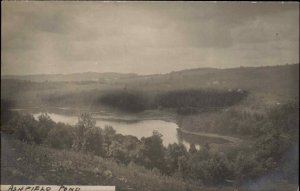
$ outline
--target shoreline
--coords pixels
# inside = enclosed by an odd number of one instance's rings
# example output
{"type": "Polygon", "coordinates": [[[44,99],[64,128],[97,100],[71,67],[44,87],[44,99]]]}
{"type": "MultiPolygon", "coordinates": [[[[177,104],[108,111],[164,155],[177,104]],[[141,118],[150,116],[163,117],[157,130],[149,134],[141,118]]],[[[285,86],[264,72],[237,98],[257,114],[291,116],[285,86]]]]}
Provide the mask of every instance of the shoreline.
{"type": "Polygon", "coordinates": [[[179,131],[183,133],[190,134],[190,135],[203,136],[207,137],[214,138],[222,139],[228,141],[232,144],[237,144],[237,145],[242,143],[243,141],[243,140],[238,138],[224,135],[213,133],[208,133],[196,132],[190,131],[180,128],[178,128],[178,132],[179,131]]]}
{"type": "Polygon", "coordinates": [[[187,130],[179,125],[178,119],[178,115],[174,111],[154,110],[146,110],[140,113],[126,113],[105,108],[101,110],[95,111],[96,110],[90,111],[85,108],[80,108],[60,107],[56,107],[50,106],[52,107],[27,107],[11,108],[12,111],[16,111],[20,112],[25,111],[32,111],[29,113],[41,112],[47,110],[49,111],[46,113],[53,113],[48,110],[55,110],[55,113],[69,115],[74,115],[81,113],[80,111],[88,111],[94,115],[95,119],[99,119],[109,121],[115,121],[132,122],[132,123],[140,121],[149,120],[161,120],[167,122],[175,123],[178,127],[176,130],[186,134],[193,135],[201,137],[215,138],[224,140],[230,142],[225,144],[232,144],[237,145],[241,144],[244,140],[236,137],[214,133],[195,132],[193,131],[187,130]],[[108,117],[97,117],[97,113],[98,114],[108,117]]]}

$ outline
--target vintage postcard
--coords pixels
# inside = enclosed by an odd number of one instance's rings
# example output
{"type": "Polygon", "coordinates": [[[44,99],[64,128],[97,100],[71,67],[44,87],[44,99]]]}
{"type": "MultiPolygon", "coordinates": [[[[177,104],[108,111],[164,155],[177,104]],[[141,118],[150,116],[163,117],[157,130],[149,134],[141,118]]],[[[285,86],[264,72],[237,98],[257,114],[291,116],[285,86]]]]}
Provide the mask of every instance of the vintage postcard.
{"type": "Polygon", "coordinates": [[[230,2],[160,1],[1,1],[1,190],[8,191],[200,191],[296,191],[299,186],[299,2],[230,2]]]}

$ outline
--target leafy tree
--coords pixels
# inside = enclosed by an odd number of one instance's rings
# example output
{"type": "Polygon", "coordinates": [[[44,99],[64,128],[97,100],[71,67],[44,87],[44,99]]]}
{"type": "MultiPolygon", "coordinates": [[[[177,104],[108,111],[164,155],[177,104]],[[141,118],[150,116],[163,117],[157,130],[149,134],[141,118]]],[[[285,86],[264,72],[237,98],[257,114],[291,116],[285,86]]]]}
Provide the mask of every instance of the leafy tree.
{"type": "Polygon", "coordinates": [[[240,185],[248,181],[252,181],[256,179],[264,174],[264,169],[262,168],[262,164],[260,163],[256,160],[254,155],[250,155],[242,152],[240,152],[237,157],[234,163],[235,181],[237,185],[240,185]]]}
{"type": "Polygon", "coordinates": [[[103,145],[104,139],[103,137],[101,128],[95,127],[96,126],[89,128],[86,131],[84,139],[83,150],[94,154],[96,155],[103,156],[105,155],[105,153],[103,145]]]}
{"type": "Polygon", "coordinates": [[[178,157],[177,160],[178,172],[182,178],[187,178],[190,176],[188,175],[191,171],[190,167],[188,163],[188,156],[186,155],[182,155],[178,157]]]}
{"type": "Polygon", "coordinates": [[[25,115],[19,118],[18,118],[15,124],[16,126],[14,135],[19,139],[25,142],[30,143],[35,143],[40,144],[42,141],[38,131],[37,124],[38,126],[37,122],[32,115],[25,115]]]}
{"type": "Polygon", "coordinates": [[[38,133],[40,137],[41,140],[44,140],[47,136],[48,132],[55,126],[55,123],[50,117],[47,113],[45,113],[41,114],[38,118],[38,133]]]}
{"type": "Polygon", "coordinates": [[[1,99],[1,128],[4,125],[11,119],[12,115],[12,111],[10,110],[13,104],[12,101],[3,99],[1,99]]]}
{"type": "Polygon", "coordinates": [[[90,114],[87,113],[81,114],[78,119],[78,123],[75,125],[74,134],[74,139],[72,147],[76,150],[80,150],[84,151],[85,149],[86,139],[86,135],[88,132],[90,133],[89,129],[90,130],[95,127],[96,122],[92,117],[90,114]]]}
{"type": "Polygon", "coordinates": [[[213,155],[207,162],[207,168],[206,172],[208,173],[208,178],[203,178],[207,183],[215,185],[217,184],[224,183],[224,180],[230,176],[231,174],[230,170],[226,163],[225,162],[224,158],[221,158],[221,157],[217,155],[213,155]]]}
{"type": "Polygon", "coordinates": [[[105,152],[103,147],[104,137],[103,139],[103,134],[101,129],[95,126],[96,125],[96,121],[92,118],[91,114],[85,113],[80,115],[78,119],[78,123],[76,125],[74,131],[74,138],[72,147],[76,150],[79,151],[88,152],[93,153],[97,155],[104,156],[105,152]]]}
{"type": "MultiPolygon", "coordinates": [[[[275,129],[281,133],[282,134],[287,134],[291,136],[291,141],[296,142],[300,141],[299,140],[299,105],[297,104],[287,103],[289,104],[284,104],[281,106],[276,107],[271,109],[268,113],[268,119],[270,123],[269,127],[275,129]]],[[[266,129],[267,131],[270,129],[266,129]]]]}
{"type": "Polygon", "coordinates": [[[145,138],[144,136],[141,140],[141,145],[139,149],[139,152],[137,160],[138,163],[143,165],[146,167],[151,169],[155,167],[163,172],[165,168],[164,152],[164,148],[162,142],[162,136],[159,132],[155,131],[153,131],[153,135],[150,137],[145,138]]]}
{"type": "Polygon", "coordinates": [[[70,149],[72,146],[73,136],[72,138],[73,128],[70,126],[66,125],[62,123],[57,123],[49,132],[45,141],[46,145],[58,149],[70,149]]]}
{"type": "Polygon", "coordinates": [[[187,157],[188,155],[188,153],[184,145],[182,144],[172,143],[174,144],[169,144],[166,150],[166,157],[165,155],[166,161],[167,173],[170,174],[174,173],[174,172],[179,170],[179,158],[183,157],[187,157]]]}
{"type": "Polygon", "coordinates": [[[192,143],[190,144],[189,153],[191,154],[195,154],[197,151],[196,147],[194,143],[192,143]]]}
{"type": "Polygon", "coordinates": [[[115,136],[116,136],[116,131],[111,127],[113,126],[105,126],[103,133],[104,135],[104,141],[106,152],[109,153],[110,151],[110,147],[112,143],[115,136]]]}
{"type": "Polygon", "coordinates": [[[110,152],[109,150],[108,156],[116,160],[117,162],[122,163],[128,164],[131,160],[130,159],[127,151],[123,146],[123,145],[117,142],[113,142],[111,145],[110,152]]]}

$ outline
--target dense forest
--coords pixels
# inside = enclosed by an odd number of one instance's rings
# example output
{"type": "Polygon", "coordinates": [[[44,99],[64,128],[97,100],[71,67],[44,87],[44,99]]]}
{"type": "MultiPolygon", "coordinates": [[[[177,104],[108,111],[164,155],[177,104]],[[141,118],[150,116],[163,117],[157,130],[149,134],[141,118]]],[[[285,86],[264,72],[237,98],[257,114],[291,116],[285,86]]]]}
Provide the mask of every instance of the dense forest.
{"type": "Polygon", "coordinates": [[[183,90],[169,91],[165,92],[156,94],[153,99],[147,98],[143,93],[139,92],[129,91],[125,90],[121,91],[116,91],[105,94],[99,98],[99,103],[115,108],[131,112],[138,112],[143,111],[147,109],[173,109],[180,114],[190,114],[208,110],[224,108],[235,104],[239,102],[247,96],[247,92],[241,89],[235,90],[226,91],[216,90],[202,90],[187,89],[183,90]]]}
{"type": "Polygon", "coordinates": [[[155,105],[160,108],[171,108],[176,109],[177,112],[181,114],[188,114],[213,109],[217,109],[227,107],[235,104],[242,100],[247,94],[247,92],[241,89],[235,90],[226,91],[216,90],[195,90],[191,89],[189,90],[182,90],[172,91],[161,94],[156,97],[155,101],[155,105]]]}
{"type": "MultiPolygon", "coordinates": [[[[8,103],[1,102],[1,115],[6,117],[1,119],[1,132],[11,134],[16,138],[28,144],[39,144],[48,146],[57,149],[66,149],[100,156],[127,165],[133,163],[159,172],[168,176],[177,176],[200,185],[222,185],[232,182],[236,185],[247,185],[257,181],[263,178],[267,178],[272,180],[283,179],[293,182],[298,181],[299,157],[298,151],[299,129],[298,130],[299,122],[298,116],[299,112],[297,104],[288,104],[276,107],[269,111],[266,116],[261,116],[256,128],[250,132],[253,136],[255,142],[254,146],[243,150],[232,150],[223,154],[211,153],[209,146],[204,146],[198,151],[192,143],[188,151],[184,145],[174,143],[165,148],[162,143],[162,135],[158,132],[153,132],[152,136],[139,139],[132,136],[126,136],[116,133],[113,127],[108,126],[100,128],[95,126],[95,121],[90,114],[83,114],[79,117],[77,125],[71,126],[61,123],[54,123],[46,113],[42,115],[36,120],[32,115],[22,115],[18,113],[7,110],[8,103]]],[[[243,115],[235,115],[235,121],[243,121],[243,115]]],[[[237,123],[235,129],[244,129],[243,125],[237,123]]],[[[247,117],[257,119],[256,115],[247,117]]]]}
{"type": "Polygon", "coordinates": [[[114,108],[125,111],[132,112],[139,112],[143,111],[148,108],[149,108],[149,104],[150,104],[146,98],[143,94],[139,92],[126,91],[122,90],[124,91],[116,91],[108,93],[98,98],[97,102],[114,108]]]}

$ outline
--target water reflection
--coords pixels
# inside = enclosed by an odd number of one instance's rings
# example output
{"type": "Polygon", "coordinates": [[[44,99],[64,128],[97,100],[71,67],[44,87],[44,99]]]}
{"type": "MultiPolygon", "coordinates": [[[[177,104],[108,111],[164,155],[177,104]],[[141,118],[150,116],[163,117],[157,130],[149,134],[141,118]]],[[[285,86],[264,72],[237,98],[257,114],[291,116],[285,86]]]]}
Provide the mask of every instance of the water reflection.
{"type": "MultiPolygon", "coordinates": [[[[112,126],[116,131],[118,133],[125,135],[132,135],[138,138],[147,137],[151,136],[153,131],[157,131],[163,135],[162,137],[164,146],[168,146],[169,144],[176,143],[180,143],[184,144],[188,149],[191,143],[179,137],[177,133],[177,129],[178,127],[176,123],[163,121],[164,120],[137,120],[113,118],[112,117],[102,116],[98,113],[95,117],[96,122],[96,126],[104,128],[107,125],[112,126]]],[[[48,114],[53,121],[58,122],[62,122],[71,125],[75,125],[78,121],[77,115],[68,115],[60,114],[49,112],[48,114]]],[[[33,114],[36,119],[42,112],[34,112],[33,114]]]]}
{"type": "MultiPolygon", "coordinates": [[[[153,131],[157,131],[163,135],[162,137],[164,146],[174,143],[180,143],[184,144],[188,149],[191,143],[195,144],[197,149],[200,149],[200,145],[204,145],[208,143],[214,143],[221,144],[226,143],[226,140],[215,138],[210,137],[187,134],[177,130],[179,126],[173,122],[169,122],[162,120],[142,120],[135,116],[110,113],[106,111],[91,112],[96,121],[96,125],[103,128],[107,125],[112,126],[116,131],[118,133],[125,135],[132,135],[140,139],[143,137],[147,137],[151,136],[153,131]]],[[[47,113],[55,122],[62,122],[71,125],[75,125],[78,121],[78,117],[81,113],[90,111],[86,110],[71,108],[48,108],[42,109],[38,108],[14,109],[22,112],[31,113],[36,118],[43,113],[47,113]]]]}

